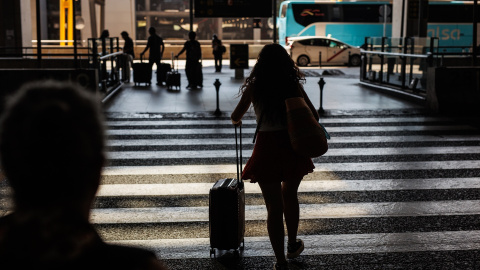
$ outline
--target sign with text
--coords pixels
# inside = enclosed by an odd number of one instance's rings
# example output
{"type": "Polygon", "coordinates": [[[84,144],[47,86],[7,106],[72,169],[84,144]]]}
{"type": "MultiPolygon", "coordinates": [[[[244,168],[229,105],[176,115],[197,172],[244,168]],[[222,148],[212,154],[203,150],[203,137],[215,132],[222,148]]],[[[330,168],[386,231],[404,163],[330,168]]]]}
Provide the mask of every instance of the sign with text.
{"type": "Polygon", "coordinates": [[[248,44],[231,44],[230,47],[230,69],[247,69],[249,68],[248,64],[249,56],[248,44]]]}
{"type": "Polygon", "coordinates": [[[255,0],[195,0],[194,3],[195,17],[272,17],[272,0],[261,0],[263,1],[255,0]]]}

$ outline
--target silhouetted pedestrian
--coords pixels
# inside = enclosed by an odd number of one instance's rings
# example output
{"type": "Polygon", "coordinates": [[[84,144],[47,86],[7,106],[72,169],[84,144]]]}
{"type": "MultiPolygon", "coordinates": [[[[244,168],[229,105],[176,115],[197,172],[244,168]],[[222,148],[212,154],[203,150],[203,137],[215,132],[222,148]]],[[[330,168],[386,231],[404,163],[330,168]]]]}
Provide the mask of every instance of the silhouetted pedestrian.
{"type": "Polygon", "coordinates": [[[21,269],[101,269],[165,269],[153,253],[144,249],[106,244],[89,221],[90,211],[100,182],[101,172],[105,159],[104,153],[105,143],[104,125],[98,100],[84,89],[68,83],[48,81],[32,83],[24,86],[10,99],[0,121],[0,153],[2,170],[13,191],[14,208],[12,212],[0,218],[0,264],[2,270],[21,269]]]}
{"type": "MultiPolygon", "coordinates": [[[[159,69],[161,60],[164,52],[165,46],[162,38],[156,34],[156,30],[154,27],[150,27],[149,30],[150,37],[148,39],[146,47],[144,50],[141,54],[142,58],[143,56],[147,50],[150,50],[149,55],[149,63],[152,68],[154,63],[156,64],[157,69],[159,69]]],[[[161,82],[157,82],[157,85],[161,84],[161,82]]]]}
{"type": "Polygon", "coordinates": [[[288,236],[287,258],[294,258],[300,255],[304,248],[303,240],[296,239],[299,221],[299,205],[297,195],[297,191],[303,177],[314,170],[314,166],[310,158],[301,156],[295,153],[290,142],[289,134],[287,128],[285,98],[303,96],[314,116],[319,119],[317,112],[303,89],[304,76],[282,46],[277,44],[269,44],[264,47],[259,54],[257,61],[250,74],[240,89],[241,99],[231,116],[233,124],[241,126],[241,119],[252,103],[254,108],[259,128],[258,134],[252,155],[245,166],[242,176],[243,179],[251,179],[252,183],[258,182],[262,192],[268,212],[267,223],[268,234],[277,260],[273,269],[288,269],[287,263],[284,251],[284,232],[283,215],[287,226],[288,236]]]}
{"type": "Polygon", "coordinates": [[[121,64],[122,70],[122,77],[123,81],[129,82],[130,80],[130,69],[133,63],[133,60],[135,56],[134,49],[134,44],[132,38],[130,38],[128,32],[124,31],[120,33],[122,34],[121,35],[124,40],[124,45],[123,50],[124,54],[122,58],[121,64]]]}
{"type": "Polygon", "coordinates": [[[203,76],[202,71],[202,67],[200,61],[202,57],[201,46],[199,42],[195,40],[196,36],[196,32],[189,32],[189,40],[184,43],[184,46],[180,52],[176,55],[176,59],[180,55],[186,50],[186,63],[185,70],[188,82],[187,89],[194,89],[198,87],[203,87],[203,84],[202,80],[203,76]]]}
{"type": "Polygon", "coordinates": [[[213,51],[212,52],[214,57],[215,65],[215,71],[217,72],[221,72],[222,67],[223,53],[225,53],[225,48],[223,45],[221,40],[219,39],[218,38],[216,34],[214,34],[212,40],[212,47],[213,51]]]}

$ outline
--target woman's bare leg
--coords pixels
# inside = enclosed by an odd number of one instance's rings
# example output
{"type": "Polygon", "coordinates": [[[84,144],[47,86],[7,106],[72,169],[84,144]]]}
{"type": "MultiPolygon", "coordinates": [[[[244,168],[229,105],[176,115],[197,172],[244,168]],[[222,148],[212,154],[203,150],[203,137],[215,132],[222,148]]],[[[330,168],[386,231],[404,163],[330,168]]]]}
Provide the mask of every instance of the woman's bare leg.
{"type": "Polygon", "coordinates": [[[268,214],[267,219],[267,228],[271,244],[275,254],[278,263],[281,264],[286,263],[285,252],[285,246],[284,239],[285,235],[283,221],[283,208],[282,191],[282,187],[280,183],[263,183],[259,183],[264,198],[267,209],[268,214]]]}
{"type": "Polygon", "coordinates": [[[298,198],[297,194],[299,185],[300,185],[301,179],[297,181],[283,182],[282,185],[282,193],[285,221],[287,229],[288,235],[288,242],[295,243],[297,235],[299,222],[299,205],[298,198]]]}

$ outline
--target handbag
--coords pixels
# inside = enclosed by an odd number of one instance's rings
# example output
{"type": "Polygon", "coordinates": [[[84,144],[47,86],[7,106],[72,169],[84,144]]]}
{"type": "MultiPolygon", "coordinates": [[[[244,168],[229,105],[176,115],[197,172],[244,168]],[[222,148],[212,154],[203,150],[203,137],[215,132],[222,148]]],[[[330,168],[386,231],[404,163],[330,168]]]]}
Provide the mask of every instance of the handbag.
{"type": "Polygon", "coordinates": [[[329,138],[328,132],[324,128],[315,118],[303,97],[293,97],[285,99],[288,132],[293,150],[299,155],[313,158],[314,157],[318,157],[326,153],[328,150],[327,136],[329,138]]]}

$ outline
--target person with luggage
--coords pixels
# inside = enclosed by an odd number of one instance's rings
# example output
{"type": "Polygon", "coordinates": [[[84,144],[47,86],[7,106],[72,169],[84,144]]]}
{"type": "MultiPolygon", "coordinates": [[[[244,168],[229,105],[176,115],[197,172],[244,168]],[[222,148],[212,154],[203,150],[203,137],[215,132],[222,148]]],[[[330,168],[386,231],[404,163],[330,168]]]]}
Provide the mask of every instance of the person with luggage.
{"type": "Polygon", "coordinates": [[[222,67],[223,53],[225,53],[225,46],[222,45],[222,41],[219,39],[218,38],[216,34],[214,34],[212,40],[212,47],[213,51],[212,52],[214,56],[215,66],[215,72],[221,72],[222,67]]]}
{"type": "Polygon", "coordinates": [[[189,40],[184,43],[184,47],[182,49],[175,57],[177,58],[186,50],[186,63],[185,70],[188,82],[187,89],[195,89],[198,87],[203,87],[202,78],[203,80],[202,67],[200,61],[202,57],[201,47],[199,41],[195,40],[196,36],[196,32],[189,32],[189,40]]]}
{"type": "Polygon", "coordinates": [[[313,172],[314,166],[310,158],[301,156],[295,153],[291,145],[287,128],[285,98],[303,96],[316,119],[319,119],[318,113],[310,101],[303,88],[304,76],[282,46],[278,44],[268,44],[260,51],[257,61],[250,74],[240,89],[239,95],[242,97],[231,115],[232,124],[241,125],[241,119],[252,103],[256,115],[257,121],[258,134],[252,155],[245,166],[242,176],[243,179],[250,179],[252,183],[258,183],[261,189],[267,209],[267,228],[270,240],[277,260],[273,269],[288,269],[287,259],[298,257],[305,247],[302,240],[296,238],[299,224],[299,206],[297,191],[303,177],[309,173],[313,172]],[[284,234],[283,215],[287,227],[288,237],[287,254],[284,253],[284,234]]]}
{"type": "MultiPolygon", "coordinates": [[[[156,64],[157,70],[160,69],[160,63],[164,52],[165,46],[162,38],[156,34],[156,30],[154,27],[150,27],[148,31],[149,31],[150,36],[148,39],[147,44],[144,50],[141,54],[142,58],[143,56],[147,50],[150,50],[149,57],[149,63],[152,68],[154,63],[156,64]]],[[[161,82],[157,81],[157,85],[161,85],[161,82]]]]}
{"type": "Polygon", "coordinates": [[[130,70],[132,63],[133,65],[133,60],[135,56],[134,51],[134,45],[133,41],[129,36],[128,32],[124,31],[120,33],[122,34],[121,35],[124,40],[124,45],[123,50],[124,54],[122,58],[122,77],[123,81],[128,82],[130,82],[130,70]]]}
{"type": "Polygon", "coordinates": [[[90,211],[100,184],[102,167],[105,161],[105,134],[102,110],[96,96],[79,86],[64,82],[48,81],[26,84],[9,99],[0,121],[0,156],[2,172],[6,177],[12,190],[13,210],[0,218],[0,264],[2,270],[25,269],[132,269],[166,269],[153,252],[138,248],[109,244],[103,241],[90,221],[90,211]]]}

